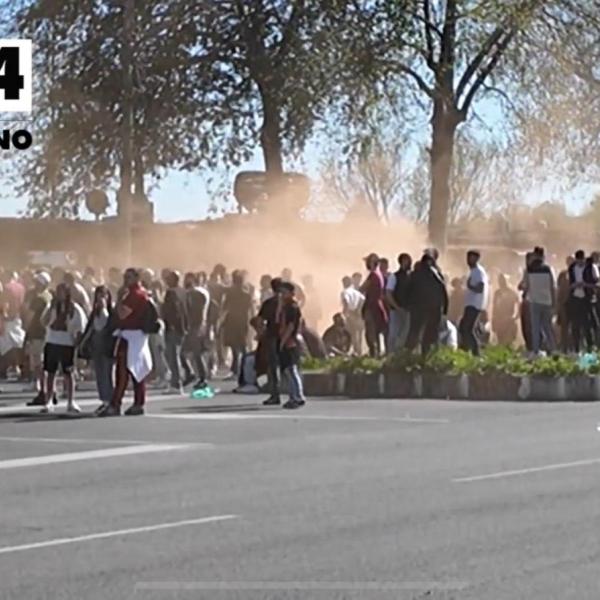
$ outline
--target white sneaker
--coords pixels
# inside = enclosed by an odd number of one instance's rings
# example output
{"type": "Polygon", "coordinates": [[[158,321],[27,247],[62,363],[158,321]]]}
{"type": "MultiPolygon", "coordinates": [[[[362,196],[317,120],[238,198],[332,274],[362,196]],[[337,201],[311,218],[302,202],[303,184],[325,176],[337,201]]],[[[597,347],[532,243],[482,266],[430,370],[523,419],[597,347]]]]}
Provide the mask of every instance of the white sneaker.
{"type": "Polygon", "coordinates": [[[40,414],[49,414],[53,412],[54,410],[54,405],[51,403],[42,407],[40,411],[40,414]]]}
{"type": "Polygon", "coordinates": [[[81,414],[82,410],[77,403],[73,402],[67,407],[67,414],[76,415],[81,414]]]}
{"type": "Polygon", "coordinates": [[[175,387],[169,387],[168,391],[167,389],[167,394],[170,395],[176,395],[181,396],[185,395],[185,393],[182,387],[177,388],[175,387]]]}

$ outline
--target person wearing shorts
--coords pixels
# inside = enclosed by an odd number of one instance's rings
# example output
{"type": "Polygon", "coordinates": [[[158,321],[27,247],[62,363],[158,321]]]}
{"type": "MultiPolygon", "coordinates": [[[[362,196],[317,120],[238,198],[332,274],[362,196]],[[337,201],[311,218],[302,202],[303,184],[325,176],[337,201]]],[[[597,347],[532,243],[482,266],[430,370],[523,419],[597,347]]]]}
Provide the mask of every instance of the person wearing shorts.
{"type": "Polygon", "coordinates": [[[46,339],[44,350],[44,370],[46,374],[46,400],[42,412],[49,413],[55,390],[55,377],[59,370],[63,373],[67,394],[67,414],[79,414],[81,410],[74,400],[73,372],[75,356],[75,349],[85,328],[87,319],[82,308],[72,300],[69,287],[64,284],[59,284],[56,290],[55,298],[41,320],[47,328],[46,339]]]}

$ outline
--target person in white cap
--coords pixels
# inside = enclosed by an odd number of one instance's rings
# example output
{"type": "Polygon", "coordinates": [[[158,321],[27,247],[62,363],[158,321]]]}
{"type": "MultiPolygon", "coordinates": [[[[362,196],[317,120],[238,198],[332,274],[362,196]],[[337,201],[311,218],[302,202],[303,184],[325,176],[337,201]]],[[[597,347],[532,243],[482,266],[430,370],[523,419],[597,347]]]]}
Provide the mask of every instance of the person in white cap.
{"type": "Polygon", "coordinates": [[[42,322],[42,317],[49,307],[52,301],[52,296],[49,290],[51,277],[47,272],[41,271],[34,275],[34,287],[31,291],[25,309],[26,342],[25,346],[32,374],[35,379],[37,394],[28,405],[33,406],[44,406],[46,401],[45,390],[45,382],[43,366],[43,358],[46,333],[46,329],[42,322]]]}

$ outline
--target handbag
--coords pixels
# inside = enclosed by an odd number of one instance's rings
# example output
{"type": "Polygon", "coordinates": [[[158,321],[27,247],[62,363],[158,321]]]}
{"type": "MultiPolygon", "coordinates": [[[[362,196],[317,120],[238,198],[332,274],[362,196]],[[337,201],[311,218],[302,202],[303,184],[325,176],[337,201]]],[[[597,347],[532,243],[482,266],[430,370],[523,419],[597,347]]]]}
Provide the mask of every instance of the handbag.
{"type": "Polygon", "coordinates": [[[78,358],[84,360],[88,361],[92,359],[92,335],[87,335],[82,338],[77,348],[77,354],[78,358]]]}

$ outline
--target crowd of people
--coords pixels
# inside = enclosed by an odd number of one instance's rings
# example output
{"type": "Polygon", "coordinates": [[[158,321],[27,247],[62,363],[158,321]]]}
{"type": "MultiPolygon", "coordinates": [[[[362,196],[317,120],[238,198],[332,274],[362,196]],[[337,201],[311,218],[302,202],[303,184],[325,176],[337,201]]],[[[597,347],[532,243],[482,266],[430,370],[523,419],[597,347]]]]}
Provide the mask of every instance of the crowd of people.
{"type": "Polygon", "coordinates": [[[278,277],[263,275],[255,288],[244,270],[230,271],[220,263],[210,272],[177,272],[128,269],[124,274],[112,267],[106,274],[88,267],[83,273],[63,270],[26,269],[19,273],[0,270],[0,378],[18,377],[35,385],[36,394],[30,403],[49,413],[57,403],[56,378],[61,375],[68,413],[80,413],[75,397],[76,382],[93,374],[101,403],[97,411],[98,416],[118,416],[130,379],[134,389],[134,402],[125,415],[143,415],[147,382],[178,396],[188,390],[204,390],[215,375],[238,379],[238,391],[260,391],[259,378],[266,378],[267,405],[281,404],[281,376],[286,378],[289,399],[283,406],[296,409],[305,403],[300,372],[300,357],[361,356],[365,348],[372,358],[402,350],[428,352],[437,344],[476,353],[493,340],[502,345],[516,345],[520,336],[530,354],[591,351],[600,343],[600,254],[578,251],[567,259],[565,268],[556,277],[542,247],[527,253],[517,286],[512,286],[508,274],[499,273],[493,286],[477,250],[467,251],[464,277],[447,278],[440,266],[436,249],[426,249],[416,262],[405,252],[398,255],[398,269],[392,272],[388,260],[373,253],[364,258],[366,270],[342,277],[338,311],[322,335],[317,326],[322,317],[321,302],[310,275],[295,283],[291,270],[285,268],[278,277]]]}

